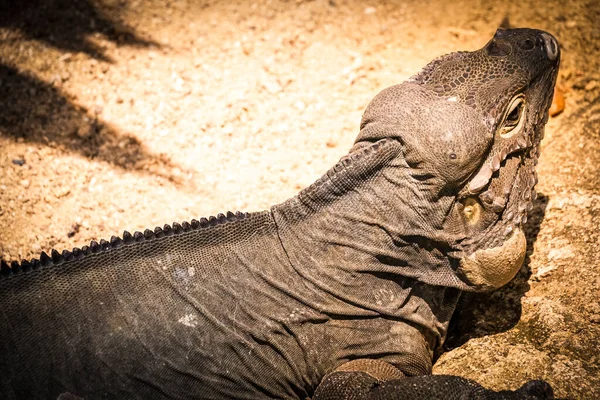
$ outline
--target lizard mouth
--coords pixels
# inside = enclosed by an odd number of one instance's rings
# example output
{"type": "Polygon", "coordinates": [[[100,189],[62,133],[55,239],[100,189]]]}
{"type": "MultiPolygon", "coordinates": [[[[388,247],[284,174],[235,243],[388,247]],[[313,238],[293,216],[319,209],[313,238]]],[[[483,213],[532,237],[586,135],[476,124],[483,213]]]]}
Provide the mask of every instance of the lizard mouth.
{"type": "Polygon", "coordinates": [[[523,232],[523,224],[527,222],[527,213],[532,210],[536,194],[534,187],[537,180],[534,169],[535,159],[522,153],[509,156],[493,174],[483,190],[476,197],[476,203],[479,208],[478,224],[486,227],[475,235],[468,238],[462,244],[466,254],[461,258],[459,271],[471,284],[484,288],[491,289],[501,287],[510,281],[517,273],[525,260],[526,250],[526,238],[523,232]]]}

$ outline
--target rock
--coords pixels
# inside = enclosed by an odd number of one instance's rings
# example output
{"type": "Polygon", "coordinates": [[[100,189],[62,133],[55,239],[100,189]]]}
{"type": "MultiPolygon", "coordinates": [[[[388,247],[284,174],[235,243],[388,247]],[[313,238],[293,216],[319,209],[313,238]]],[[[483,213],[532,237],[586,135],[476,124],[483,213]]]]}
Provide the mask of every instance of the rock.
{"type": "Polygon", "coordinates": [[[25,164],[25,160],[23,159],[14,159],[13,158],[12,163],[19,166],[23,166],[25,164]]]}
{"type": "Polygon", "coordinates": [[[552,271],[556,269],[557,267],[553,265],[546,265],[548,266],[543,266],[539,267],[534,277],[538,279],[543,277],[547,275],[552,271]]]}
{"type": "Polygon", "coordinates": [[[573,27],[577,26],[577,22],[573,20],[568,20],[570,21],[567,21],[565,25],[566,25],[567,28],[575,28],[573,27]]]}
{"type": "Polygon", "coordinates": [[[87,138],[91,136],[92,130],[91,126],[88,124],[81,124],[76,133],[78,137],[82,138],[83,139],[87,138]]]}
{"type": "Polygon", "coordinates": [[[566,259],[574,257],[575,255],[570,245],[569,247],[568,245],[564,247],[551,249],[548,253],[548,259],[551,260],[555,260],[566,259]]]}
{"type": "Polygon", "coordinates": [[[76,235],[79,231],[81,227],[82,226],[78,223],[73,223],[69,231],[67,233],[67,237],[71,238],[72,237],[76,235]]]}
{"type": "Polygon", "coordinates": [[[61,198],[68,195],[70,192],[71,191],[69,187],[62,187],[57,189],[53,191],[53,193],[56,198],[61,198]]]}
{"type": "Polygon", "coordinates": [[[585,90],[588,91],[594,90],[594,89],[598,87],[598,81],[594,80],[590,80],[584,87],[585,90]]]}

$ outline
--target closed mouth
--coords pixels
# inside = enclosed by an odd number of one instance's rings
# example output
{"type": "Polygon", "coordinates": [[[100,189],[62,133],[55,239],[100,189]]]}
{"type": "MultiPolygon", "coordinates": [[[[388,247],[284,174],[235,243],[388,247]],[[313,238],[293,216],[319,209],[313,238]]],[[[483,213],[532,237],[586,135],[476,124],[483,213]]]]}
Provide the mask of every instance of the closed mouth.
{"type": "Polygon", "coordinates": [[[463,197],[476,197],[483,210],[481,218],[486,227],[475,236],[466,238],[462,243],[464,250],[473,249],[491,248],[500,246],[527,222],[528,214],[533,208],[533,201],[538,197],[534,189],[538,179],[534,168],[537,161],[537,152],[530,148],[525,148],[509,154],[494,168],[487,181],[475,194],[465,191],[463,197]]]}

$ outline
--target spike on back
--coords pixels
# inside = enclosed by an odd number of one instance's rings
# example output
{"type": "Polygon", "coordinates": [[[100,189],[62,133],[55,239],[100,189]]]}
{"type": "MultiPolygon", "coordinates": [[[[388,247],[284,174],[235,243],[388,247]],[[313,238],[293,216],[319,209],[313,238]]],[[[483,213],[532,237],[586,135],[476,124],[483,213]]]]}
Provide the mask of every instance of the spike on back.
{"type": "Polygon", "coordinates": [[[51,256],[53,263],[58,263],[62,261],[61,255],[60,254],[57,250],[53,249],[51,251],[51,256]]]}
{"type": "Polygon", "coordinates": [[[61,256],[64,261],[70,261],[74,259],[75,257],[72,252],[70,252],[67,250],[63,250],[61,256]]]}
{"type": "Polygon", "coordinates": [[[19,263],[15,261],[12,262],[10,267],[13,272],[14,273],[18,273],[22,271],[21,267],[19,263]]]}
{"type": "Polygon", "coordinates": [[[194,230],[202,229],[243,219],[251,214],[238,211],[234,213],[229,210],[226,214],[220,213],[215,216],[210,216],[208,219],[203,217],[199,220],[193,219],[189,222],[185,221],[181,223],[174,222],[171,226],[167,224],[162,228],[156,226],[154,230],[147,229],[143,232],[136,231],[133,235],[129,232],[125,230],[121,238],[117,236],[111,236],[109,241],[102,239],[98,242],[95,239],[90,242],[89,246],[75,247],[71,251],[63,250],[62,253],[53,248],[48,255],[45,251],[40,254],[39,259],[33,258],[29,261],[23,259],[20,263],[16,261],[9,263],[0,259],[0,276],[7,277],[22,272],[28,272],[43,267],[52,266],[79,259],[88,255],[114,249],[136,242],[180,234],[194,230]]]}
{"type": "Polygon", "coordinates": [[[28,272],[32,270],[34,265],[27,260],[22,260],[21,265],[22,271],[24,272],[28,272]]]}
{"type": "Polygon", "coordinates": [[[115,248],[119,247],[123,242],[119,237],[115,236],[111,236],[110,242],[112,247],[115,248]]]}
{"type": "Polygon", "coordinates": [[[130,232],[129,232],[125,230],[123,233],[123,241],[126,243],[131,243],[133,241],[133,237],[130,232]]]}
{"type": "Polygon", "coordinates": [[[182,232],[183,231],[182,227],[179,223],[175,222],[172,225],[172,227],[175,233],[177,234],[182,232]]]}
{"type": "Polygon", "coordinates": [[[90,246],[89,246],[92,253],[96,253],[100,251],[101,250],[100,246],[98,242],[94,240],[93,239],[90,243],[90,246]]]}
{"type": "Polygon", "coordinates": [[[39,259],[41,266],[44,267],[52,265],[52,260],[48,255],[46,252],[42,252],[39,259]]]}

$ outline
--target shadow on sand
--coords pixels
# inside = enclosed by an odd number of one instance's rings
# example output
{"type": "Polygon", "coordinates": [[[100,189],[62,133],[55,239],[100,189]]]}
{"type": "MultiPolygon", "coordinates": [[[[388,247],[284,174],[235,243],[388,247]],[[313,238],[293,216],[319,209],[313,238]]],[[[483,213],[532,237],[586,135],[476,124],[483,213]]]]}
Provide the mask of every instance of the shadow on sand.
{"type": "Polygon", "coordinates": [[[100,8],[89,0],[27,0],[23,1],[7,0],[0,0],[0,28],[6,28],[12,31],[18,31],[27,38],[41,41],[66,52],[83,52],[97,59],[110,62],[110,58],[103,53],[102,49],[89,40],[89,36],[95,34],[101,34],[108,40],[123,45],[143,47],[157,46],[157,43],[139,37],[132,28],[121,22],[110,17],[106,11],[110,11],[110,15],[117,15],[122,6],[118,1],[115,6],[100,8]]]}
{"type": "MultiPolygon", "coordinates": [[[[107,162],[121,168],[162,176],[177,183],[178,179],[171,174],[174,166],[166,157],[149,152],[136,137],[123,133],[99,119],[95,110],[89,110],[71,102],[56,84],[42,81],[32,73],[28,73],[4,62],[0,62],[0,135],[42,144],[83,155],[88,158],[107,162]]],[[[18,32],[17,36],[8,35],[6,40],[34,40],[43,42],[64,52],[82,52],[103,62],[114,62],[90,39],[91,35],[100,34],[105,39],[120,45],[143,47],[160,47],[157,43],[139,37],[132,28],[114,18],[123,6],[121,1],[110,5],[93,2],[89,0],[30,0],[24,1],[0,0],[0,27],[12,32],[18,32]]]]}
{"type": "Polygon", "coordinates": [[[149,152],[141,142],[133,136],[121,133],[116,129],[98,119],[93,112],[71,103],[61,91],[52,85],[7,66],[0,64],[0,98],[2,102],[0,109],[0,135],[12,137],[16,139],[22,138],[25,142],[36,142],[80,154],[91,159],[101,160],[122,168],[162,176],[177,183],[177,179],[170,173],[175,166],[163,156],[149,152]]]}
{"type": "Polygon", "coordinates": [[[522,310],[521,299],[529,289],[528,279],[531,275],[530,257],[544,217],[549,198],[539,193],[538,198],[533,202],[534,208],[530,214],[529,220],[524,228],[527,239],[527,255],[523,266],[515,278],[507,285],[490,293],[463,293],[456,311],[453,315],[444,349],[446,351],[459,347],[470,339],[491,335],[509,330],[517,324],[520,319],[522,310]]]}

